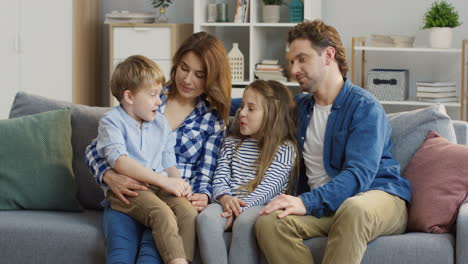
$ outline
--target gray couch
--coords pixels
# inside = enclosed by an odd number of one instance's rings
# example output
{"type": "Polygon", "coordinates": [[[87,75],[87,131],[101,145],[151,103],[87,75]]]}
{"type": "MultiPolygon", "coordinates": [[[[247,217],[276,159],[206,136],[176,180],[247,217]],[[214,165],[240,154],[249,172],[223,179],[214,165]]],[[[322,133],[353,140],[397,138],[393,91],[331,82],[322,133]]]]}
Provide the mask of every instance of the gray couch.
{"type": "MultiPolygon", "coordinates": [[[[10,113],[11,118],[70,106],[72,110],[72,144],[74,149],[73,166],[79,191],[78,198],[85,210],[81,212],[43,211],[22,210],[18,211],[0,211],[0,258],[2,263],[105,263],[105,251],[104,240],[101,228],[101,213],[99,203],[103,197],[101,191],[88,171],[84,163],[84,148],[96,135],[98,119],[109,108],[90,107],[70,104],[20,92],[17,94],[10,113]]],[[[456,233],[444,234],[410,233],[395,236],[381,237],[370,243],[364,257],[363,263],[468,263],[468,204],[464,204],[459,211],[456,233]]],[[[313,238],[305,241],[312,251],[316,263],[320,263],[322,258],[327,238],[313,238]]],[[[461,121],[454,121],[453,125],[455,129],[458,143],[466,145],[468,136],[468,123],[461,121]]],[[[395,133],[401,130],[401,126],[408,126],[408,113],[404,119],[398,115],[389,116],[395,133]]],[[[409,146],[407,142],[399,142],[404,140],[395,135],[395,145],[409,146]]],[[[445,129],[453,123],[449,119],[447,125],[438,125],[435,130],[445,129]]],[[[419,122],[420,117],[416,114],[413,118],[410,113],[410,118],[419,122]]],[[[410,159],[400,152],[399,157],[403,159],[410,159]]],[[[419,142],[425,137],[425,133],[420,133],[419,142]]],[[[419,127],[426,127],[428,122],[422,122],[419,127]]],[[[437,115],[428,119],[437,119],[444,114],[437,115]]],[[[230,233],[225,235],[229,244],[230,233]]]]}

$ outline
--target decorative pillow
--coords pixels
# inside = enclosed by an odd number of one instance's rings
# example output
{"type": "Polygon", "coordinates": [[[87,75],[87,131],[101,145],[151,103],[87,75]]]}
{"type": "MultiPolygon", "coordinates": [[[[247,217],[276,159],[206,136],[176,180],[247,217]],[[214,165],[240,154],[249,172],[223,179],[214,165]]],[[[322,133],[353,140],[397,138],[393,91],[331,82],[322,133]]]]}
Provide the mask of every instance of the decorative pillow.
{"type": "Polygon", "coordinates": [[[411,183],[412,187],[412,201],[409,210],[408,225],[407,227],[409,231],[418,231],[436,233],[445,233],[453,231],[459,207],[467,199],[468,189],[468,146],[455,144],[448,141],[437,133],[431,130],[428,134],[424,142],[411,160],[406,169],[405,175],[411,183]]]}
{"type": "Polygon", "coordinates": [[[71,124],[71,115],[70,108],[7,120],[0,120],[0,210],[30,209],[45,210],[66,210],[77,211],[82,209],[76,198],[77,189],[75,185],[72,167],[71,124]]]}
{"type": "Polygon", "coordinates": [[[455,143],[456,143],[456,136],[452,121],[445,111],[445,106],[438,104],[426,108],[410,111],[391,114],[387,114],[392,130],[392,134],[391,136],[393,143],[392,153],[394,158],[400,163],[401,172],[404,172],[407,165],[419,147],[423,142],[429,130],[434,130],[449,141],[455,143]]]}
{"type": "Polygon", "coordinates": [[[78,187],[78,199],[85,208],[90,209],[101,209],[100,203],[104,198],[102,190],[97,184],[93,176],[89,171],[85,163],[84,156],[85,148],[97,135],[97,131],[98,123],[103,114],[111,108],[104,107],[93,107],[82,105],[74,104],[67,102],[50,99],[43,97],[22,92],[18,92],[14,100],[10,113],[10,118],[18,117],[48,111],[60,109],[67,107],[71,108],[72,143],[73,153],[73,167],[74,173],[78,187]]]}

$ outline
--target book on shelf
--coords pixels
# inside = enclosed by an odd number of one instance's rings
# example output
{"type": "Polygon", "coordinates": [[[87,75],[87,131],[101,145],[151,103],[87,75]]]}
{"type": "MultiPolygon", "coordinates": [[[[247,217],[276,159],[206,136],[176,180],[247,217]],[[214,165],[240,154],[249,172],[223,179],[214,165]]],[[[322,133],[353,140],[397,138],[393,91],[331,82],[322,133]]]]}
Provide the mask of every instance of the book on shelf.
{"type": "Polygon", "coordinates": [[[416,81],[416,86],[429,86],[433,87],[450,86],[456,86],[455,82],[426,82],[418,81],[417,83],[416,81]]]}
{"type": "Polygon", "coordinates": [[[455,102],[459,102],[458,98],[457,97],[453,97],[437,98],[428,98],[420,97],[419,100],[420,101],[435,103],[446,103],[455,102]]]}
{"type": "Polygon", "coordinates": [[[456,86],[417,86],[417,92],[432,92],[436,93],[441,92],[456,92],[456,86]]]}
{"type": "Polygon", "coordinates": [[[441,98],[450,97],[454,97],[457,95],[456,91],[450,92],[419,92],[419,90],[416,94],[417,97],[432,98],[441,98]]]}
{"type": "Polygon", "coordinates": [[[260,64],[276,65],[280,62],[278,60],[270,59],[265,59],[263,60],[262,60],[260,64]]]}
{"type": "Polygon", "coordinates": [[[235,23],[239,23],[248,22],[250,0],[237,0],[236,7],[235,15],[234,20],[235,23]]]}
{"type": "Polygon", "coordinates": [[[282,66],[277,64],[256,64],[256,69],[282,69],[282,66]]]}

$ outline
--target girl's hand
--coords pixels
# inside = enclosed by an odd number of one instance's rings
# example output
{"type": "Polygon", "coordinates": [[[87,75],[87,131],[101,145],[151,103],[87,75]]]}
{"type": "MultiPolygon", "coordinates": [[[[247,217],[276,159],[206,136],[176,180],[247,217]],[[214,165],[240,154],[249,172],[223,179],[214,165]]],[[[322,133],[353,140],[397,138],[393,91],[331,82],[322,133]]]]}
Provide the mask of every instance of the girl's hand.
{"type": "Polygon", "coordinates": [[[233,214],[237,217],[242,211],[241,206],[246,206],[248,205],[238,198],[227,195],[223,195],[218,199],[221,204],[223,207],[225,212],[232,214],[233,214]]]}
{"type": "Polygon", "coordinates": [[[195,193],[188,197],[189,202],[190,200],[192,204],[199,212],[200,212],[207,207],[208,203],[208,196],[205,194],[195,193]]]}
{"type": "Polygon", "coordinates": [[[234,219],[234,216],[233,215],[226,212],[223,212],[222,215],[224,217],[223,215],[226,214],[226,215],[228,214],[231,216],[227,216],[227,221],[225,226],[224,231],[229,231],[231,230],[234,219]]]}

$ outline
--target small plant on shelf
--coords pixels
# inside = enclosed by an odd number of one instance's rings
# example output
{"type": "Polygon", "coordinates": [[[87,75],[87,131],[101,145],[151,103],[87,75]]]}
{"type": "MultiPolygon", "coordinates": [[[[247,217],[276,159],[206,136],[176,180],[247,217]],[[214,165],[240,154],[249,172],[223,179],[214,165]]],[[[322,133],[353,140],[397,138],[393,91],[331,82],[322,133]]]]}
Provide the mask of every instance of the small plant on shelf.
{"type": "Polygon", "coordinates": [[[152,6],[155,8],[159,8],[161,7],[166,8],[172,4],[173,0],[152,0],[152,6]]]}
{"type": "Polygon", "coordinates": [[[456,27],[461,25],[461,22],[459,20],[459,16],[453,5],[443,0],[440,1],[435,1],[432,5],[427,11],[424,16],[424,25],[423,29],[426,29],[436,27],[447,27],[451,28],[456,27]]]}

